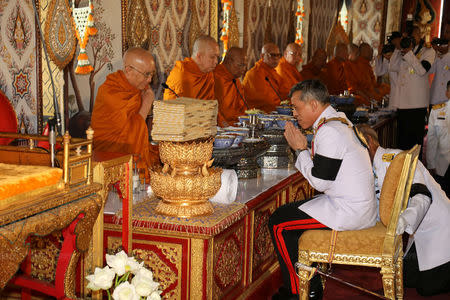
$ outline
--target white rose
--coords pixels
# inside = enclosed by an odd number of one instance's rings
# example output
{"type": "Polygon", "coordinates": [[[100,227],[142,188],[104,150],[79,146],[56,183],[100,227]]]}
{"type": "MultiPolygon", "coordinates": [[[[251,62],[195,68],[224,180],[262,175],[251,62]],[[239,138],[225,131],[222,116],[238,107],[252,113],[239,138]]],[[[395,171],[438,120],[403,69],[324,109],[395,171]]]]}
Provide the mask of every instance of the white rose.
{"type": "Polygon", "coordinates": [[[145,297],[149,296],[150,294],[158,289],[159,285],[159,283],[155,282],[152,280],[148,278],[141,275],[136,275],[132,280],[132,284],[135,286],[137,294],[140,296],[145,297]]]}
{"type": "Polygon", "coordinates": [[[110,288],[111,288],[115,274],[115,272],[107,266],[106,265],[103,269],[96,267],[94,273],[95,274],[86,276],[86,278],[89,282],[86,288],[96,291],[101,289],[106,290],[110,288]]]}
{"type": "Polygon", "coordinates": [[[136,292],[135,287],[132,285],[127,281],[122,283],[119,286],[115,287],[112,297],[115,300],[139,300],[139,296],[136,292]]]}
{"type": "Polygon", "coordinates": [[[160,293],[162,292],[158,291],[156,291],[149,295],[146,300],[160,300],[161,298],[160,293]]]}
{"type": "Polygon", "coordinates": [[[118,276],[121,276],[127,272],[131,272],[134,273],[138,271],[138,270],[142,268],[143,264],[144,263],[140,264],[132,257],[128,257],[128,256],[123,250],[118,253],[114,255],[110,255],[106,254],[106,260],[108,265],[115,271],[118,276]]]}

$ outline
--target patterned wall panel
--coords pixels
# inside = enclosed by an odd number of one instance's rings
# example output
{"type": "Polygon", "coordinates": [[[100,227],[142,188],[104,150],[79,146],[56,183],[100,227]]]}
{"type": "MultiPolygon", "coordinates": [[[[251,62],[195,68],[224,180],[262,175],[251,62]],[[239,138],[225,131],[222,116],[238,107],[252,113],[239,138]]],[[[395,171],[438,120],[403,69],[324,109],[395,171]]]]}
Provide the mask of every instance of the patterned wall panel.
{"type": "Polygon", "coordinates": [[[386,37],[390,32],[395,31],[400,31],[401,29],[402,8],[403,0],[391,0],[389,1],[388,2],[387,14],[386,23],[386,37]]]}
{"type": "Polygon", "coordinates": [[[11,102],[17,114],[19,127],[22,121],[28,133],[37,133],[37,116],[38,108],[37,104],[36,79],[36,60],[35,49],[36,45],[34,28],[35,20],[31,0],[0,0],[0,86],[11,102]]]}
{"type": "Polygon", "coordinates": [[[326,45],[326,41],[328,37],[330,31],[336,19],[337,13],[337,1],[321,0],[310,1],[310,11],[307,11],[304,13],[309,14],[309,24],[308,51],[308,55],[311,56],[317,48],[321,48],[325,49],[326,45]]]}
{"type": "Polygon", "coordinates": [[[355,0],[352,4],[353,26],[353,42],[359,45],[360,43],[365,42],[370,44],[373,48],[375,52],[378,48],[380,43],[380,35],[382,27],[383,0],[355,0]]]}
{"type": "Polygon", "coordinates": [[[271,2],[271,6],[269,9],[269,1],[261,0],[245,0],[244,9],[244,47],[246,51],[248,63],[248,67],[252,67],[256,61],[260,59],[260,52],[262,47],[266,41],[270,40],[278,45],[282,51],[288,43],[287,38],[289,27],[293,24],[291,19],[293,16],[291,0],[273,1],[271,2]],[[270,29],[271,37],[266,37],[266,32],[267,24],[270,19],[271,31],[270,29]]]}

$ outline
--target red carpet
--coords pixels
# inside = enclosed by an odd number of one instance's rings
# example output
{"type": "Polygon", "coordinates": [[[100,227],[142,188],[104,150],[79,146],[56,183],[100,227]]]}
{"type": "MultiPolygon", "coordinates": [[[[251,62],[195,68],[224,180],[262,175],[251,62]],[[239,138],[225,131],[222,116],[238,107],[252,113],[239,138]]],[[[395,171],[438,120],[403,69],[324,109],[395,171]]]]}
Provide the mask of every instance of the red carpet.
{"type": "MultiPolygon", "coordinates": [[[[383,289],[379,269],[363,267],[343,266],[339,266],[335,265],[333,268],[333,276],[359,286],[378,293],[379,294],[383,294],[383,289]]],[[[332,279],[327,279],[324,292],[323,300],[346,300],[350,299],[355,300],[368,300],[379,299],[377,297],[363,293],[356,289],[344,285],[332,279]]],[[[423,299],[442,300],[446,300],[450,299],[450,293],[429,297],[423,297],[418,294],[415,289],[404,289],[404,300],[419,300],[423,299]]]]}

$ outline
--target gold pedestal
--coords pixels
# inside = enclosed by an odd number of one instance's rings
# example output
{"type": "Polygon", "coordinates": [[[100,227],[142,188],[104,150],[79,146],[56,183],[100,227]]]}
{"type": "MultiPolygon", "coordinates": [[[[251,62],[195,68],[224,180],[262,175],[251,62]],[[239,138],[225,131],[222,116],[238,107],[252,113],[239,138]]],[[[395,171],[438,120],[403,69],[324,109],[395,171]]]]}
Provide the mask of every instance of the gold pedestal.
{"type": "Polygon", "coordinates": [[[157,168],[150,171],[151,178],[150,182],[152,189],[156,196],[162,198],[155,209],[157,213],[171,216],[184,217],[188,217],[213,214],[213,208],[208,199],[214,196],[220,188],[221,184],[221,177],[222,169],[218,168],[211,168],[212,162],[211,158],[212,154],[213,138],[209,138],[186,142],[170,142],[164,141],[159,144],[161,160],[164,164],[163,168],[157,168]]]}

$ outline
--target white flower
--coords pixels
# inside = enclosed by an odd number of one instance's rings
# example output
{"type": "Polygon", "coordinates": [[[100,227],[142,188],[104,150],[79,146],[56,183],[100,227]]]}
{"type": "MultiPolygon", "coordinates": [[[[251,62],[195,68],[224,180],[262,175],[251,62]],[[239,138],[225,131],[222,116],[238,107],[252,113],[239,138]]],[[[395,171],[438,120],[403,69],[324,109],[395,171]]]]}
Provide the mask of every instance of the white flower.
{"type": "Polygon", "coordinates": [[[132,284],[136,287],[136,292],[139,296],[146,297],[158,289],[159,285],[159,283],[155,282],[151,279],[142,275],[139,275],[139,272],[132,280],[132,284]]]}
{"type": "Polygon", "coordinates": [[[143,267],[142,268],[138,270],[138,272],[134,275],[139,276],[141,276],[150,280],[153,281],[153,273],[149,270],[143,267]]]}
{"type": "Polygon", "coordinates": [[[132,257],[128,257],[128,256],[123,250],[118,253],[114,255],[112,255],[106,254],[106,259],[107,263],[115,272],[118,276],[122,276],[124,274],[129,271],[133,273],[137,272],[141,267],[142,269],[142,264],[140,264],[132,257]]]}
{"type": "Polygon", "coordinates": [[[135,287],[132,285],[127,281],[123,282],[119,286],[115,287],[112,297],[115,300],[139,300],[139,296],[136,292],[135,287]]]}
{"type": "Polygon", "coordinates": [[[149,295],[146,300],[160,300],[161,298],[160,294],[161,292],[161,291],[154,291],[151,295],[150,293],[150,297],[149,295]]]}
{"type": "Polygon", "coordinates": [[[107,266],[106,265],[103,269],[96,267],[94,273],[95,274],[86,276],[86,278],[89,282],[86,288],[96,291],[101,289],[106,290],[110,288],[111,288],[115,274],[115,272],[107,266]]]}

